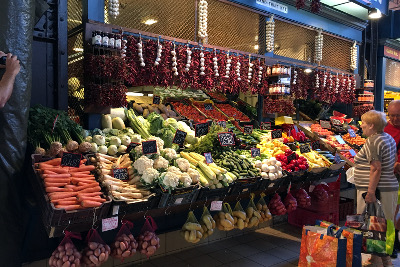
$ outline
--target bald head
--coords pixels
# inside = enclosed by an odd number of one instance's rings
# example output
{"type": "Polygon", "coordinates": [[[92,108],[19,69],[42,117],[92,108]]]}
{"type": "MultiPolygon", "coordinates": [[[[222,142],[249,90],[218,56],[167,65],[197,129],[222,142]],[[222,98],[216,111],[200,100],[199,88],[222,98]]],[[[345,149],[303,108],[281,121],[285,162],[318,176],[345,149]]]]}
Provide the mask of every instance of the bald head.
{"type": "Polygon", "coordinates": [[[390,121],[390,123],[394,125],[395,126],[400,127],[400,100],[394,100],[390,102],[388,106],[388,113],[390,121]]]}

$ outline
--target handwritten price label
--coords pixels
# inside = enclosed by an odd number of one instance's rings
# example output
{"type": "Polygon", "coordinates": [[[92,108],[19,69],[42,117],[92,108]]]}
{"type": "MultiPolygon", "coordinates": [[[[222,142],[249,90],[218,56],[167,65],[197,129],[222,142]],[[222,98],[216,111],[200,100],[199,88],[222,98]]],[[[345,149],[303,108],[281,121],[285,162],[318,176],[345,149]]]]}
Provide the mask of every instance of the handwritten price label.
{"type": "Polygon", "coordinates": [[[348,132],[350,136],[350,137],[355,138],[356,136],[356,134],[353,129],[349,128],[348,131],[348,132]]]}
{"type": "Polygon", "coordinates": [[[270,130],[271,128],[271,122],[261,122],[261,124],[260,129],[263,130],[270,130]]]}
{"type": "Polygon", "coordinates": [[[213,163],[213,161],[212,157],[211,152],[207,152],[209,153],[204,153],[204,156],[207,164],[209,164],[213,163]]]}
{"type": "Polygon", "coordinates": [[[61,166],[73,167],[77,167],[77,169],[80,165],[80,163],[82,156],[81,154],[64,152],[61,161],[61,166]]]}
{"type": "Polygon", "coordinates": [[[252,134],[253,130],[253,125],[245,125],[243,129],[243,132],[246,134],[252,134]]]}
{"type": "Polygon", "coordinates": [[[327,129],[331,129],[331,123],[328,121],[323,121],[321,120],[320,122],[321,128],[327,129]]]}
{"type": "Polygon", "coordinates": [[[148,141],[142,142],[142,150],[144,155],[148,154],[152,154],[157,153],[157,144],[155,140],[151,140],[153,141],[148,141]]]}
{"type": "Polygon", "coordinates": [[[181,146],[183,146],[185,141],[185,139],[187,135],[187,133],[183,131],[179,130],[177,130],[175,136],[173,140],[173,143],[177,144],[181,146]]]}
{"type": "Polygon", "coordinates": [[[160,96],[154,95],[153,98],[153,104],[158,104],[156,105],[160,104],[160,96]]]}
{"type": "Polygon", "coordinates": [[[222,209],[222,201],[212,201],[211,204],[210,211],[221,211],[222,209]]]}
{"type": "Polygon", "coordinates": [[[114,216],[116,217],[113,217],[102,219],[102,232],[103,232],[115,229],[118,227],[118,216],[114,216]]]}
{"type": "Polygon", "coordinates": [[[226,133],[219,133],[218,136],[221,146],[228,146],[235,145],[235,141],[234,138],[233,133],[229,132],[224,132],[226,133]]]}

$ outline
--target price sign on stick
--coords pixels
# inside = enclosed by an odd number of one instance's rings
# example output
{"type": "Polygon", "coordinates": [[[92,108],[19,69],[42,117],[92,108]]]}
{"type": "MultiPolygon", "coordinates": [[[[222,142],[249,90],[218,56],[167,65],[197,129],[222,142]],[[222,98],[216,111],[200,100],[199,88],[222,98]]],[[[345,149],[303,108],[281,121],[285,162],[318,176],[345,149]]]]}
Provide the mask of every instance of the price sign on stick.
{"type": "Polygon", "coordinates": [[[339,135],[335,135],[335,137],[337,140],[339,144],[346,144],[342,137],[339,135]]]}
{"type": "Polygon", "coordinates": [[[320,144],[318,140],[315,140],[311,142],[311,146],[313,150],[316,150],[320,148],[320,144]]]}
{"type": "Polygon", "coordinates": [[[198,137],[202,136],[207,134],[209,130],[209,124],[207,123],[198,123],[196,124],[195,125],[195,136],[198,137]]]}
{"type": "Polygon", "coordinates": [[[154,95],[153,96],[153,104],[158,104],[156,105],[160,104],[160,96],[154,95]]]}
{"type": "Polygon", "coordinates": [[[277,129],[273,131],[272,130],[271,135],[272,139],[281,138],[282,136],[282,131],[281,129],[277,129]]]}
{"type": "Polygon", "coordinates": [[[136,148],[136,147],[140,145],[140,143],[131,142],[128,146],[126,150],[126,153],[130,153],[131,150],[136,148]]]}
{"type": "Polygon", "coordinates": [[[207,164],[209,164],[213,163],[213,161],[212,157],[211,152],[207,152],[209,153],[204,153],[204,156],[207,164]]]}
{"type": "Polygon", "coordinates": [[[73,167],[77,167],[77,169],[80,165],[80,163],[82,156],[81,154],[74,153],[64,152],[61,161],[61,166],[73,167]]]}
{"type": "Polygon", "coordinates": [[[187,135],[187,132],[181,131],[182,130],[177,130],[174,138],[172,142],[181,146],[185,145],[184,144],[185,139],[187,135]]]}
{"type": "Polygon", "coordinates": [[[151,140],[153,141],[148,141],[142,142],[142,150],[144,155],[149,154],[153,154],[157,153],[157,144],[155,140],[151,140]]]}
{"type": "Polygon", "coordinates": [[[356,134],[353,129],[349,128],[348,131],[348,132],[350,136],[350,137],[355,138],[356,136],[356,134]]]}
{"type": "Polygon", "coordinates": [[[254,157],[260,156],[260,149],[258,148],[251,148],[251,156],[254,157]]]}
{"type": "Polygon", "coordinates": [[[222,147],[223,146],[230,146],[235,145],[235,140],[233,134],[234,133],[229,132],[225,132],[223,133],[219,133],[218,135],[219,141],[222,147]]]}
{"type": "Polygon", "coordinates": [[[213,105],[211,103],[208,103],[204,104],[205,111],[206,110],[213,110],[213,105]]]}
{"type": "Polygon", "coordinates": [[[300,153],[307,153],[311,151],[310,148],[311,147],[307,144],[304,144],[300,146],[300,153]]]}
{"type": "Polygon", "coordinates": [[[263,130],[270,130],[271,128],[271,123],[269,122],[261,122],[261,124],[260,129],[263,130]]]}
{"type": "Polygon", "coordinates": [[[246,134],[252,134],[253,130],[253,125],[245,125],[243,129],[243,132],[246,134]]]}
{"type": "Polygon", "coordinates": [[[320,122],[321,128],[330,129],[331,129],[331,123],[329,121],[325,121],[321,120],[320,122]]]}
{"type": "Polygon", "coordinates": [[[293,160],[297,159],[296,158],[296,153],[295,152],[291,153],[291,154],[287,156],[288,164],[293,160]]]}
{"type": "Polygon", "coordinates": [[[120,180],[124,181],[129,180],[129,178],[128,169],[126,168],[115,168],[117,169],[113,169],[113,177],[120,180]]]}

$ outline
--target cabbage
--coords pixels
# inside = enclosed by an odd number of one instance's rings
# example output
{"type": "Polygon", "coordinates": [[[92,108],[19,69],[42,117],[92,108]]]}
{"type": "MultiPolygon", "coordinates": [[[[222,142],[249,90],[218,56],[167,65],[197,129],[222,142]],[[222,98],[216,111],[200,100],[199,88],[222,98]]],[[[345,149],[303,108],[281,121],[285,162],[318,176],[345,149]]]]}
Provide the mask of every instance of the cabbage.
{"type": "Polygon", "coordinates": [[[164,124],[164,119],[158,114],[154,112],[152,112],[147,118],[147,119],[150,124],[149,133],[153,135],[157,134],[158,131],[163,128],[164,124]]]}
{"type": "Polygon", "coordinates": [[[167,128],[163,128],[157,132],[157,136],[161,138],[164,142],[164,147],[169,148],[171,148],[173,139],[174,139],[175,134],[171,129],[167,128]]]}

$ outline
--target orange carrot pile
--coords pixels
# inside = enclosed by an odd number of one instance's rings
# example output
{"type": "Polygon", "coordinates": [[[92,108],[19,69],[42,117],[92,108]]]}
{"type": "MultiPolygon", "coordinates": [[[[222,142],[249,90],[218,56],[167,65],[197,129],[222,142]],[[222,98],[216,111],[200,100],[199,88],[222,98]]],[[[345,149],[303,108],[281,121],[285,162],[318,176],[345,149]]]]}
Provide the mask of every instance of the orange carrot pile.
{"type": "Polygon", "coordinates": [[[95,179],[94,175],[89,173],[95,169],[95,165],[84,165],[86,159],[82,160],[79,168],[67,167],[61,166],[61,158],[57,158],[37,164],[36,167],[42,178],[49,198],[56,208],[63,209],[67,211],[85,208],[99,207],[107,200],[101,197],[102,193],[99,184],[95,179]]]}

